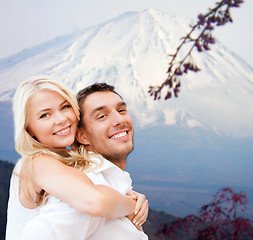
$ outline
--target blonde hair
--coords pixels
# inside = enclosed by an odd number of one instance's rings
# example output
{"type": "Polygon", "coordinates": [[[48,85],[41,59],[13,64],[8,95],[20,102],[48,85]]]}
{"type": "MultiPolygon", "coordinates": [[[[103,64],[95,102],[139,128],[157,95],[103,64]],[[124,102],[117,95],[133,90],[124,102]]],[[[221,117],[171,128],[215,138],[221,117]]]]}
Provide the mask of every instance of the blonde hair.
{"type": "MultiPolygon", "coordinates": [[[[69,166],[77,168],[83,170],[95,164],[89,159],[88,154],[84,147],[74,142],[71,149],[59,150],[55,148],[46,146],[38,141],[30,135],[28,131],[29,119],[29,102],[32,95],[39,91],[43,90],[54,91],[60,94],[71,105],[78,120],[80,115],[77,101],[75,95],[70,91],[61,83],[52,77],[44,76],[38,77],[33,77],[24,82],[18,87],[14,96],[13,109],[14,113],[15,135],[15,143],[16,151],[21,155],[23,159],[32,159],[36,156],[43,154],[51,156],[59,160],[65,164],[69,166]]],[[[28,171],[27,162],[24,166],[28,171]]],[[[22,180],[22,176],[19,174],[20,180],[22,180]]]]}

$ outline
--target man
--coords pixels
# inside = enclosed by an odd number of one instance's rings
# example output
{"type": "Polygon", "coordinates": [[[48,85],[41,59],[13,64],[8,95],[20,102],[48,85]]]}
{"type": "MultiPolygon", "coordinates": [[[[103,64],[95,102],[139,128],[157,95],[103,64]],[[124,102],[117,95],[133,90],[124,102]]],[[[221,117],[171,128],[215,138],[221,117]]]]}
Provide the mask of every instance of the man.
{"type": "MultiPolygon", "coordinates": [[[[87,173],[87,176],[96,184],[101,184],[109,186],[124,194],[131,188],[131,179],[128,173],[124,171],[126,165],[127,157],[133,149],[133,137],[134,133],[132,120],[127,111],[126,103],[122,99],[120,95],[114,91],[114,87],[109,85],[96,83],[80,91],[77,95],[81,113],[80,125],[77,134],[77,139],[79,143],[83,144],[90,153],[91,159],[98,162],[97,153],[103,155],[102,164],[98,163],[98,167],[87,173]]],[[[30,239],[31,235],[28,231],[32,228],[36,229],[36,221],[43,221],[43,225],[46,230],[38,229],[42,233],[40,238],[36,236],[37,239],[51,239],[82,240],[86,239],[93,240],[131,240],[146,240],[147,236],[143,232],[138,230],[128,218],[110,219],[94,217],[81,213],[64,203],[54,198],[50,198],[50,203],[43,207],[39,215],[26,230],[22,239],[30,239]],[[27,233],[30,237],[26,238],[27,233]]]]}
{"type": "Polygon", "coordinates": [[[78,141],[86,146],[88,150],[101,154],[105,158],[113,163],[123,170],[125,169],[127,157],[133,149],[133,137],[134,133],[132,120],[127,111],[126,103],[122,99],[120,95],[114,91],[114,87],[106,84],[98,84],[98,83],[86,88],[78,93],[77,96],[81,113],[80,127],[77,136],[78,141]]]}

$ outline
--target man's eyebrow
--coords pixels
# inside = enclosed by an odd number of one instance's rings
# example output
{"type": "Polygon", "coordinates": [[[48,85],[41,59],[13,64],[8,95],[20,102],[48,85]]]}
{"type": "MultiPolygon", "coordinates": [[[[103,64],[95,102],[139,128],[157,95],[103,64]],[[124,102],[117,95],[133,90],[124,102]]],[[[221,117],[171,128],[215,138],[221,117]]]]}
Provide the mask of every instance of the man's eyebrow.
{"type": "Polygon", "coordinates": [[[106,106],[102,105],[104,106],[99,106],[94,109],[91,113],[91,115],[93,115],[97,112],[106,108],[106,106]]]}
{"type": "MultiPolygon", "coordinates": [[[[103,106],[99,106],[94,109],[91,113],[91,115],[93,115],[97,112],[107,108],[107,106],[105,105],[101,105],[103,106]]],[[[118,107],[122,106],[126,106],[126,103],[123,101],[121,101],[118,103],[117,104],[118,107]]]]}
{"type": "Polygon", "coordinates": [[[126,102],[122,101],[117,104],[119,106],[126,106],[127,105],[126,102]]]}

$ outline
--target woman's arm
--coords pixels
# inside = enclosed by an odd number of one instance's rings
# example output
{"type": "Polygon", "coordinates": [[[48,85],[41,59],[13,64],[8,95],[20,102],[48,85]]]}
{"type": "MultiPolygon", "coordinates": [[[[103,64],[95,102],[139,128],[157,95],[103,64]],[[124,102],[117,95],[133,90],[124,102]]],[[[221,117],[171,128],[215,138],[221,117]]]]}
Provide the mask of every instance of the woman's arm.
{"type": "Polygon", "coordinates": [[[144,224],[147,219],[148,215],[149,207],[148,201],[145,196],[145,195],[142,194],[132,190],[131,190],[127,193],[127,195],[131,196],[136,199],[137,199],[137,201],[134,213],[127,216],[137,227],[140,231],[141,229],[141,225],[144,224]]]}
{"type": "Polygon", "coordinates": [[[82,172],[77,169],[70,167],[51,157],[43,155],[39,155],[33,161],[33,163],[31,175],[33,183],[40,188],[43,189],[50,194],[68,203],[73,207],[80,211],[93,216],[112,218],[116,218],[125,216],[134,212],[136,202],[129,196],[125,196],[109,187],[102,185],[94,185],[92,181],[82,172]]]}

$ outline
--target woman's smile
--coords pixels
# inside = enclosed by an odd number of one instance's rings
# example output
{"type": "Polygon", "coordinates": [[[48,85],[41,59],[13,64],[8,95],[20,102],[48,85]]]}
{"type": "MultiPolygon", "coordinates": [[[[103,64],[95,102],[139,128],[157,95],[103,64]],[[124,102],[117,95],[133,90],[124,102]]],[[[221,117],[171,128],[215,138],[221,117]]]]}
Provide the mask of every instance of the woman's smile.
{"type": "Polygon", "coordinates": [[[69,126],[62,129],[54,133],[55,134],[53,135],[64,136],[68,135],[71,131],[71,127],[69,124],[69,126]]]}

